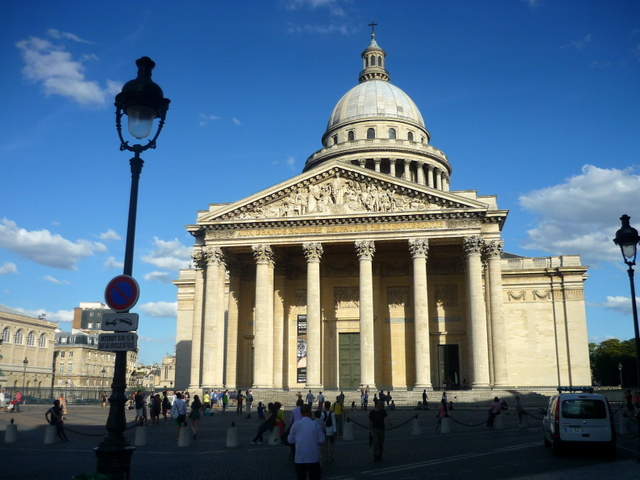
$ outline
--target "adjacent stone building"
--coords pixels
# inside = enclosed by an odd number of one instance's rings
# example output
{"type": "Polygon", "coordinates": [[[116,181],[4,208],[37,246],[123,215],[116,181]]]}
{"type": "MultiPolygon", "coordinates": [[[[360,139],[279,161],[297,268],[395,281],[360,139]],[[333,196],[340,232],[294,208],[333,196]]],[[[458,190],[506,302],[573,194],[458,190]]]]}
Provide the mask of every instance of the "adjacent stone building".
{"type": "Polygon", "coordinates": [[[219,388],[350,389],[365,386],[379,389],[418,390],[467,384],[476,387],[542,386],[590,383],[583,284],[587,270],[576,256],[526,258],[504,253],[501,234],[508,212],[498,208],[497,197],[450,189],[452,168],[444,152],[434,147],[420,111],[407,94],[392,84],[385,66],[386,56],[373,35],[369,46],[363,51],[360,83],[346,93],[332,111],[322,140],[323,148],[310,156],[301,174],[234,203],[210,205],[187,230],[195,237],[194,268],[181,271],[176,283],[178,302],[176,361],[176,388],[219,388]]]}

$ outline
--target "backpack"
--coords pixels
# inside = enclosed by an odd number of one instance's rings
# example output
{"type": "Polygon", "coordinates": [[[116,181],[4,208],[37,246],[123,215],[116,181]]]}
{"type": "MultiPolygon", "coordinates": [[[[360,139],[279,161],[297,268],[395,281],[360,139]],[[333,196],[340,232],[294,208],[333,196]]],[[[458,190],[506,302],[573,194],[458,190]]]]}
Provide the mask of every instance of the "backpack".
{"type": "Polygon", "coordinates": [[[333,425],[332,416],[333,416],[331,412],[326,412],[325,415],[325,425],[327,428],[331,428],[333,425]]]}

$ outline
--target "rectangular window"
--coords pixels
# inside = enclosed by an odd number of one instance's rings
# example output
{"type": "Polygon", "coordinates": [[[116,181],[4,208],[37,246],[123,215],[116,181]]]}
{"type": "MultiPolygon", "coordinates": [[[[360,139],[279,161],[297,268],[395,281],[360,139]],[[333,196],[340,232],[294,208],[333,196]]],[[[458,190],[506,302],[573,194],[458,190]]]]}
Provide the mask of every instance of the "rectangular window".
{"type": "Polygon", "coordinates": [[[60,374],[64,373],[64,363],[60,363],[59,366],[59,372],[60,374]]]}
{"type": "Polygon", "coordinates": [[[60,354],[60,358],[64,358],[65,356],[65,351],[61,351],[60,354]]]}
{"type": "Polygon", "coordinates": [[[71,358],[73,357],[73,351],[69,351],[69,353],[68,357],[71,358]]]}
{"type": "Polygon", "coordinates": [[[73,364],[70,362],[69,361],[67,368],[67,372],[68,374],[72,373],[72,368],[73,364]]]}

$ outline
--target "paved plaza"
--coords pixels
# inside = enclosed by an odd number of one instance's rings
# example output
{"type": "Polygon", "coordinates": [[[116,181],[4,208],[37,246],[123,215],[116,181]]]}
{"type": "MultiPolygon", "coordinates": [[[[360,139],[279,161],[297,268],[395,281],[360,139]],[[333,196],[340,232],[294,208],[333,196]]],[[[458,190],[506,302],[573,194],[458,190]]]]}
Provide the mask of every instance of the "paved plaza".
{"type": "MultiPolygon", "coordinates": [[[[640,478],[640,465],[637,461],[638,441],[634,428],[631,434],[619,439],[617,460],[612,461],[591,452],[574,452],[556,459],[543,447],[540,423],[531,417],[528,428],[518,428],[516,415],[504,415],[504,429],[492,430],[483,425],[485,418],[484,409],[452,411],[451,433],[443,434],[434,432],[435,410],[419,411],[401,408],[390,413],[393,429],[387,432],[384,462],[373,463],[366,427],[368,412],[349,412],[354,423],[354,441],[336,440],[335,460],[324,466],[323,478],[336,480],[359,479],[420,479],[424,478],[531,479],[614,478],[620,480],[640,478]],[[418,413],[418,424],[413,420],[418,413]]],[[[224,414],[217,410],[212,417],[204,417],[201,422],[198,438],[187,447],[178,447],[175,429],[171,423],[146,427],[147,444],[137,447],[132,459],[131,478],[136,480],[166,478],[204,479],[222,475],[226,478],[291,479],[295,477],[287,446],[249,445],[259,426],[256,413],[250,420],[231,411],[224,414]],[[227,449],[227,433],[233,423],[237,429],[240,447],[227,449]]],[[[96,461],[93,451],[104,435],[108,410],[97,406],[70,406],[66,424],[71,441],[67,443],[44,444],[45,428],[44,414],[48,405],[32,405],[23,408],[23,412],[11,414],[0,413],[0,462],[3,478],[42,479],[70,479],[75,475],[95,472],[96,461]],[[17,443],[5,443],[6,427],[12,418],[18,426],[17,443]]],[[[134,414],[132,410],[127,413],[130,428],[126,434],[132,443],[135,439],[134,414]]]]}

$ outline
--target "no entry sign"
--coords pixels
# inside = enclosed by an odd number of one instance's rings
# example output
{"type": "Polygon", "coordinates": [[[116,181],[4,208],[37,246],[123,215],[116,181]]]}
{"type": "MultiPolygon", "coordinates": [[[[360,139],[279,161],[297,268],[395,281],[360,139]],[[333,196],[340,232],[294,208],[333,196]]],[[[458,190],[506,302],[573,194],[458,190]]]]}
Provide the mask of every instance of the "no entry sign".
{"type": "Polygon", "coordinates": [[[130,276],[126,275],[119,275],[112,279],[108,284],[105,290],[105,299],[108,306],[116,312],[125,312],[132,308],[138,301],[140,291],[139,286],[136,280],[130,276]]]}

